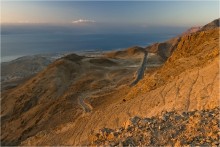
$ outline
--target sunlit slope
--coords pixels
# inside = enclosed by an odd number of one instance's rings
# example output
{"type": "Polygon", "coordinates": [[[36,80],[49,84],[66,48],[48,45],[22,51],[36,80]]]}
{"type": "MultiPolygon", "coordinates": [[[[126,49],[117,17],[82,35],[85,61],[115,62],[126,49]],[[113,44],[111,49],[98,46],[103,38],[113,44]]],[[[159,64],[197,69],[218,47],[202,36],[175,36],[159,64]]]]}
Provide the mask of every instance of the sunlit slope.
{"type": "Polygon", "coordinates": [[[99,57],[90,58],[90,57],[79,56],[74,54],[70,54],[54,62],[41,72],[29,80],[21,84],[17,87],[9,90],[2,93],[2,107],[1,111],[2,119],[2,134],[1,139],[3,144],[8,145],[17,145],[24,140],[40,131],[52,129],[58,125],[67,123],[68,122],[73,122],[78,118],[85,113],[79,102],[79,98],[87,98],[94,97],[90,103],[94,109],[99,106],[101,101],[95,97],[102,97],[117,90],[114,90],[123,85],[129,85],[130,81],[132,81],[134,73],[137,69],[139,62],[131,60],[116,60],[99,57]]]}
{"type": "Polygon", "coordinates": [[[67,123],[61,125],[54,130],[40,132],[34,137],[32,137],[23,142],[24,145],[55,145],[54,141],[59,139],[59,144],[66,145],[81,145],[89,143],[89,134],[94,130],[96,131],[103,127],[116,128],[126,125],[129,118],[134,116],[147,117],[158,115],[161,115],[161,111],[170,111],[174,110],[177,112],[185,112],[197,109],[201,110],[206,109],[212,109],[218,106],[219,98],[219,28],[197,32],[181,37],[180,40],[172,54],[161,68],[150,73],[146,73],[144,79],[140,81],[137,85],[131,88],[127,94],[124,90],[119,90],[114,94],[110,95],[107,99],[117,98],[117,101],[109,101],[108,105],[100,103],[99,107],[86,115],[77,119],[77,121],[67,123]]]}

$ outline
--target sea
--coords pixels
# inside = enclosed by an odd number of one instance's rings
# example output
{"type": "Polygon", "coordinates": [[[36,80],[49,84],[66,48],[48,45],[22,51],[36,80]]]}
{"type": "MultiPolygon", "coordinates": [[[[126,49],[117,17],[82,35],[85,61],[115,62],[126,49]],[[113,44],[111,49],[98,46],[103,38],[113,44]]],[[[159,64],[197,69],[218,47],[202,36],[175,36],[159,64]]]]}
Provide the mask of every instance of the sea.
{"type": "Polygon", "coordinates": [[[169,39],[178,35],[178,33],[151,34],[145,33],[118,33],[110,34],[112,33],[104,34],[83,34],[61,33],[37,33],[30,34],[32,33],[25,34],[17,33],[19,34],[1,34],[1,62],[5,62],[10,61],[22,56],[41,54],[59,54],[68,53],[97,52],[101,52],[113,50],[118,50],[125,49],[129,47],[136,46],[146,47],[153,43],[157,42],[161,42],[169,39]]]}

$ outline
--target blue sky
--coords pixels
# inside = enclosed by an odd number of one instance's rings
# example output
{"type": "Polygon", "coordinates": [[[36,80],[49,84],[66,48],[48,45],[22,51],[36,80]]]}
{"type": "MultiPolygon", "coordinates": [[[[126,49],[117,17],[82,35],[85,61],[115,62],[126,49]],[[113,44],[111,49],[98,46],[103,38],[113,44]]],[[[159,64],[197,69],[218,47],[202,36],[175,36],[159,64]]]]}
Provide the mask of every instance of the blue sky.
{"type": "Polygon", "coordinates": [[[219,7],[219,1],[154,1],[141,1],[137,2],[133,1],[95,1],[86,2],[66,1],[55,1],[51,2],[39,1],[30,2],[26,1],[22,1],[14,2],[10,1],[8,2],[4,1],[2,4],[2,23],[58,23],[65,23],[67,24],[81,19],[88,23],[90,22],[90,20],[96,23],[117,24],[132,24],[139,25],[176,26],[181,26],[202,25],[210,21],[219,17],[218,13],[219,7]]]}
{"type": "Polygon", "coordinates": [[[201,26],[206,24],[219,17],[219,1],[2,1],[1,22],[3,24],[36,25],[41,25],[48,24],[65,26],[69,26],[79,31],[93,32],[102,30],[115,31],[123,31],[140,32],[149,28],[158,28],[169,29],[181,27],[187,28],[194,26],[201,26]]]}

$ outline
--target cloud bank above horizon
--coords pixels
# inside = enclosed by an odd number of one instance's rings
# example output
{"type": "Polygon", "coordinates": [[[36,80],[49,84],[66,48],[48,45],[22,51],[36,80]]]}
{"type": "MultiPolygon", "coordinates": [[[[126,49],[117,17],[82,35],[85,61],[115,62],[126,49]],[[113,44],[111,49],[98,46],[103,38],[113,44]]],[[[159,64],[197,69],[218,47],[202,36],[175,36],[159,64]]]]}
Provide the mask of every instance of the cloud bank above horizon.
{"type": "Polygon", "coordinates": [[[72,23],[74,24],[87,23],[95,23],[97,21],[85,19],[79,19],[77,20],[73,20],[72,23]]]}

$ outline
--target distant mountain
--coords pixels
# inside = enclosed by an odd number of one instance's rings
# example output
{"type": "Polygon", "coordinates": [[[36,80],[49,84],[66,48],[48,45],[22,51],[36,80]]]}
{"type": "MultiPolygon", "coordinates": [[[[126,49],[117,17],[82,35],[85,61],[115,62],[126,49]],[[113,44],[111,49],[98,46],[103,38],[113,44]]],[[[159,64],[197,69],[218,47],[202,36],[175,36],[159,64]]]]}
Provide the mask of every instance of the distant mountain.
{"type": "Polygon", "coordinates": [[[148,52],[152,53],[156,53],[159,57],[160,56],[163,61],[163,62],[167,60],[168,58],[172,53],[175,49],[177,45],[180,40],[180,38],[178,37],[174,37],[176,38],[173,38],[167,41],[160,43],[156,43],[149,46],[145,48],[148,52]]]}
{"type": "Polygon", "coordinates": [[[12,61],[8,62],[2,62],[1,65],[1,90],[8,89],[6,88],[16,87],[18,84],[23,82],[24,80],[29,78],[42,70],[48,66],[53,60],[48,57],[46,57],[38,55],[34,55],[32,56],[27,56],[21,57],[12,61]]]}
{"type": "Polygon", "coordinates": [[[117,51],[113,51],[103,54],[107,57],[114,58],[122,58],[122,57],[126,58],[130,58],[136,56],[141,56],[142,59],[142,56],[145,51],[145,49],[141,47],[137,46],[133,46],[135,47],[131,47],[124,50],[117,51]]]}
{"type": "Polygon", "coordinates": [[[184,35],[188,35],[192,33],[194,33],[200,30],[202,28],[200,27],[192,27],[186,31],[185,32],[181,34],[181,36],[184,35]]]}

